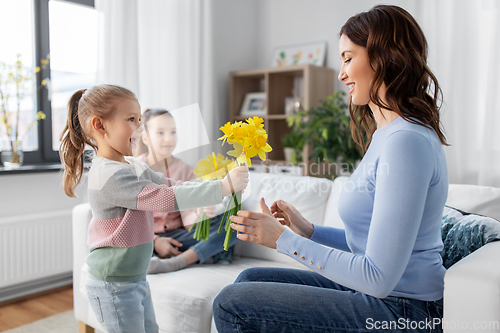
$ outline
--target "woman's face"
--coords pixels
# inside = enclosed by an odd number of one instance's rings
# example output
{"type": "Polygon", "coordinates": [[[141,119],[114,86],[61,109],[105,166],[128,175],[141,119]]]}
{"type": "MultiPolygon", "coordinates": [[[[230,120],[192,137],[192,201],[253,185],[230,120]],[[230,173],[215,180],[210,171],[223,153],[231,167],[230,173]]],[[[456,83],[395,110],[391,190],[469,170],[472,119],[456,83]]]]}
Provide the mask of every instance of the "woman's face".
{"type": "Polygon", "coordinates": [[[150,154],[154,152],[157,159],[163,159],[171,156],[173,151],[176,148],[177,138],[175,122],[172,116],[168,114],[157,116],[149,120],[146,124],[148,131],[144,131],[142,137],[144,142],[148,148],[150,154]]]}
{"type": "Polygon", "coordinates": [[[356,105],[365,105],[370,103],[370,90],[375,71],[371,68],[366,48],[355,44],[345,35],[340,36],[339,46],[340,56],[343,63],[339,73],[338,79],[346,84],[349,88],[349,93],[352,99],[352,103],[356,105]]]}

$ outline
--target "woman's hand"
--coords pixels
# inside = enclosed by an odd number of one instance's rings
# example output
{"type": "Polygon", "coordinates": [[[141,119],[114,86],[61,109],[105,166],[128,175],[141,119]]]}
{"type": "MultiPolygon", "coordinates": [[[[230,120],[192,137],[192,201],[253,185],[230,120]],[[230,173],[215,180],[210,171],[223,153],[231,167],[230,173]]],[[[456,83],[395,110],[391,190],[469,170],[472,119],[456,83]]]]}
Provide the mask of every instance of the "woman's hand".
{"type": "Polygon", "coordinates": [[[242,233],[238,234],[237,238],[244,241],[250,241],[272,248],[276,248],[276,242],[285,229],[285,228],[277,219],[273,217],[271,211],[264,201],[264,198],[261,198],[260,203],[262,213],[246,211],[242,210],[238,212],[238,216],[230,216],[231,221],[236,222],[231,224],[231,228],[242,233]],[[235,223],[240,223],[239,225],[235,223]]]}
{"type": "Polygon", "coordinates": [[[221,181],[221,185],[222,195],[224,197],[243,190],[246,188],[249,181],[249,171],[248,166],[239,166],[228,173],[225,178],[221,181]]]}
{"type": "Polygon", "coordinates": [[[174,239],[170,237],[159,237],[154,240],[154,249],[156,252],[159,258],[168,258],[181,254],[181,252],[178,248],[182,247],[182,243],[181,243],[174,239]]]}
{"type": "Polygon", "coordinates": [[[314,228],[313,224],[307,221],[296,208],[288,203],[281,200],[278,200],[273,203],[270,210],[275,218],[280,219],[279,222],[284,225],[288,226],[293,231],[299,235],[306,238],[310,238],[314,232],[314,228]]]}

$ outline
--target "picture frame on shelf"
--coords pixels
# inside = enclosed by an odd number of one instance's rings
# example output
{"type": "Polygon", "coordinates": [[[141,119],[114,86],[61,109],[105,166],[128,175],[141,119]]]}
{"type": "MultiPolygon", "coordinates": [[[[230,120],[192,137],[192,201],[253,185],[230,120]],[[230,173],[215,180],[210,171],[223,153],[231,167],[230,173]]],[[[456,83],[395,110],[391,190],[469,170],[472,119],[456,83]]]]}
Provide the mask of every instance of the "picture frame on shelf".
{"type": "Polygon", "coordinates": [[[266,115],[267,105],[266,95],[265,92],[255,92],[251,93],[246,94],[240,111],[240,115],[253,117],[254,116],[262,116],[266,115]]]}
{"type": "Polygon", "coordinates": [[[327,42],[325,41],[320,42],[296,45],[278,47],[274,49],[271,67],[280,67],[303,64],[310,64],[318,66],[324,66],[325,60],[327,42]]]}

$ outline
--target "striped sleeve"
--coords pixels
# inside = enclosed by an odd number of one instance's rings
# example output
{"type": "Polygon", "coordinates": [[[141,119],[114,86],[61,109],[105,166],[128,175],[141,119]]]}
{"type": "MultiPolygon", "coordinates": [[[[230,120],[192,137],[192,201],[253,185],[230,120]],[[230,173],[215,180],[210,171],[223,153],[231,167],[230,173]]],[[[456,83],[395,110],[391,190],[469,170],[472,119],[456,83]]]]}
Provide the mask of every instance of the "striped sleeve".
{"type": "Polygon", "coordinates": [[[222,201],[221,186],[219,181],[213,181],[201,183],[185,182],[180,182],[163,177],[162,179],[151,179],[151,172],[146,172],[142,175],[138,176],[131,170],[127,168],[121,168],[108,178],[104,185],[98,190],[94,190],[92,196],[94,205],[113,206],[121,207],[129,209],[159,212],[167,212],[183,210],[218,204],[222,201]],[[154,182],[159,181],[159,184],[154,182]]]}

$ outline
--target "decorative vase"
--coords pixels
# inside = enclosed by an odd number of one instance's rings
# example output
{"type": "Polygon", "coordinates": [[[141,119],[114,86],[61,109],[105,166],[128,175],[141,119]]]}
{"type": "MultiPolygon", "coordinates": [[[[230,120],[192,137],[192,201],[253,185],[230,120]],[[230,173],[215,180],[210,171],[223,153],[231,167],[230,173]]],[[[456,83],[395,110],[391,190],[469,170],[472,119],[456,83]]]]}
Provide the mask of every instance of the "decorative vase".
{"type": "Polygon", "coordinates": [[[284,155],[286,162],[291,163],[292,153],[293,155],[294,149],[295,148],[288,147],[284,147],[284,155]]]}
{"type": "Polygon", "coordinates": [[[18,139],[12,137],[10,138],[3,138],[1,148],[1,160],[5,168],[12,169],[18,168],[22,166],[24,156],[22,148],[22,140],[18,138],[18,139]]]}

